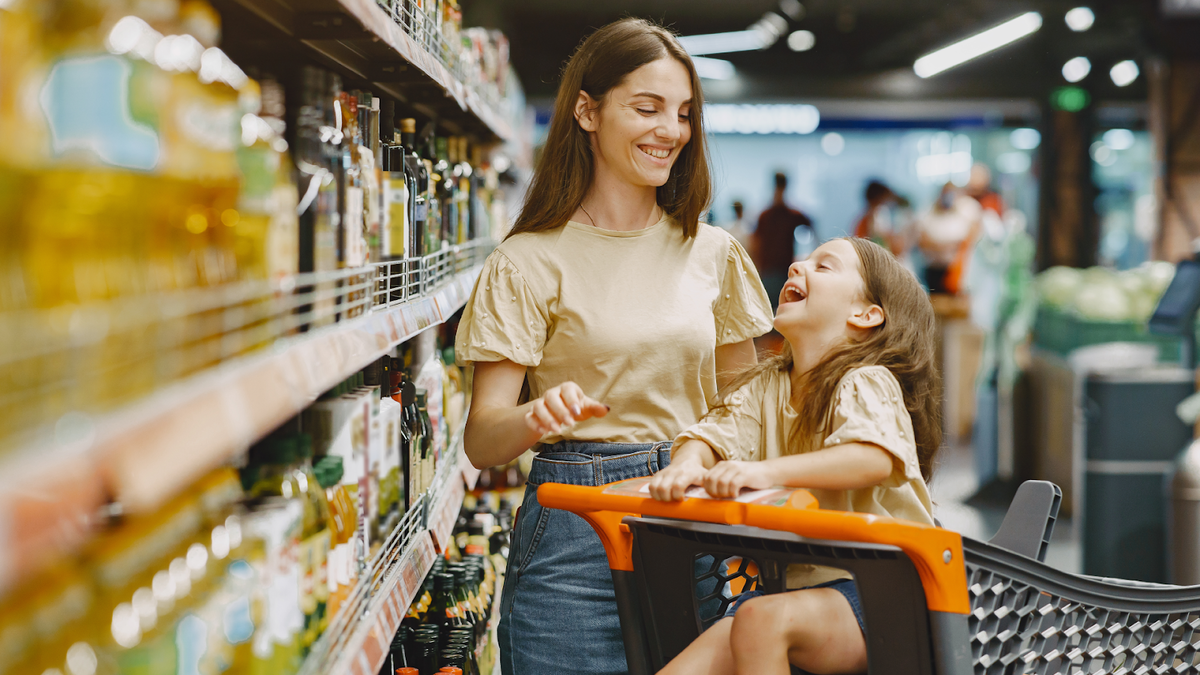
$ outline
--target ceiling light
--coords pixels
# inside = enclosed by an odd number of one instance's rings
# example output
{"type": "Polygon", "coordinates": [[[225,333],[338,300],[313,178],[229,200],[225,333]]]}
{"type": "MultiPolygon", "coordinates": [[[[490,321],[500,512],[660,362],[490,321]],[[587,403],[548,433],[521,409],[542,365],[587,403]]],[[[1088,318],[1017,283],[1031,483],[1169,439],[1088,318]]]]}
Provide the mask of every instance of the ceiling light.
{"type": "Polygon", "coordinates": [[[1067,25],[1072,31],[1079,32],[1087,31],[1094,24],[1095,16],[1091,9],[1084,6],[1071,9],[1066,13],[1064,18],[1067,25]]]}
{"type": "Polygon", "coordinates": [[[802,52],[807,51],[813,48],[815,44],[815,36],[811,31],[805,30],[798,30],[791,33],[787,40],[788,47],[793,51],[798,52],[802,52]]]}
{"type": "Polygon", "coordinates": [[[792,20],[799,21],[805,17],[806,13],[805,7],[797,0],[780,0],[779,5],[780,10],[792,20]]]}
{"type": "Polygon", "coordinates": [[[926,55],[916,60],[913,66],[914,71],[920,78],[926,78],[959,65],[1011,43],[1038,30],[1042,24],[1042,16],[1036,12],[1027,12],[1006,22],[926,55]]]}
{"type": "Polygon", "coordinates": [[[769,46],[762,32],[755,30],[745,30],[728,32],[679,37],[678,41],[685,50],[693,56],[722,53],[759,50],[769,46]]]}
{"type": "Polygon", "coordinates": [[[746,30],[678,37],[677,41],[692,56],[766,49],[771,46],[781,37],[788,27],[787,20],[773,12],[768,12],[746,30]]]}
{"type": "Polygon", "coordinates": [[[1030,128],[1017,128],[1012,131],[1010,135],[1010,144],[1015,148],[1019,150],[1032,150],[1036,148],[1040,145],[1041,138],[1040,134],[1036,129],[1030,128]]]}
{"type": "Polygon", "coordinates": [[[713,133],[738,134],[806,134],[811,133],[819,126],[820,116],[816,107],[804,104],[778,104],[764,105],[742,104],[709,104],[704,107],[704,123],[706,131],[713,133]]]}
{"type": "Polygon", "coordinates": [[[1113,66],[1110,71],[1110,76],[1114,84],[1119,87],[1127,86],[1136,80],[1140,72],[1136,63],[1131,60],[1126,60],[1118,63],[1113,66]]]}
{"type": "Polygon", "coordinates": [[[732,63],[726,60],[696,56],[693,56],[692,59],[699,77],[712,80],[727,80],[733,78],[735,74],[735,69],[732,63]]]}
{"type": "Polygon", "coordinates": [[[836,156],[841,154],[845,147],[845,139],[841,134],[834,132],[829,132],[822,137],[820,144],[823,151],[830,156],[836,156]]]}
{"type": "Polygon", "coordinates": [[[1091,68],[1091,63],[1086,57],[1078,56],[1067,61],[1062,68],[1062,75],[1068,82],[1075,83],[1080,81],[1086,77],[1089,73],[1091,68]]]}
{"type": "Polygon", "coordinates": [[[1127,150],[1133,146],[1135,139],[1133,132],[1128,129],[1120,128],[1111,129],[1104,133],[1102,137],[1103,143],[1115,150],[1127,150]]]}

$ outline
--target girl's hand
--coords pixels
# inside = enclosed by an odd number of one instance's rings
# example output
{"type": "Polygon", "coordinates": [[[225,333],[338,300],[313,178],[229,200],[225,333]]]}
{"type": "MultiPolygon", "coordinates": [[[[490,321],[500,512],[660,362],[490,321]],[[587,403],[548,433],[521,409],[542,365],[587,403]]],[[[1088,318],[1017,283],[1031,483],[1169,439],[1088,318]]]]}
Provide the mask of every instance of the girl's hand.
{"type": "Polygon", "coordinates": [[[742,488],[763,489],[770,487],[776,483],[772,476],[768,473],[764,462],[754,462],[727,460],[719,463],[707,472],[703,480],[703,484],[707,492],[714,497],[725,498],[731,498],[736,497],[742,488]]]}
{"type": "Polygon", "coordinates": [[[708,470],[700,459],[695,457],[682,457],[674,461],[665,468],[656,473],[649,484],[649,490],[652,497],[660,501],[670,501],[681,500],[689,487],[702,484],[704,477],[708,470]]]}
{"type": "Polygon", "coordinates": [[[585,395],[580,387],[573,382],[569,381],[547,390],[543,396],[535,400],[525,416],[525,423],[530,429],[542,435],[559,433],[578,422],[595,417],[603,417],[608,414],[609,406],[598,402],[585,395]]]}

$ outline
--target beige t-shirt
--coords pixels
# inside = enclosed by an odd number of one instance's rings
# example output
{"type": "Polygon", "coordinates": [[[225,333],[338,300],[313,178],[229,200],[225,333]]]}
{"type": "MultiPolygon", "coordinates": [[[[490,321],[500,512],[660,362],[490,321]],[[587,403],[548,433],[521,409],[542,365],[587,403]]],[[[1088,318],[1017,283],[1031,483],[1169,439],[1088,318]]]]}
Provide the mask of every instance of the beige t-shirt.
{"type": "Polygon", "coordinates": [[[518,234],[506,240],[489,256],[464,311],[456,338],[456,359],[461,362],[492,362],[506,359],[528,367],[531,398],[566,381],[574,381],[591,397],[612,407],[607,416],[581,422],[560,435],[545,436],[543,444],[565,439],[645,443],[669,439],[699,419],[717,397],[714,348],[766,334],[772,327],[770,304],[756,271],[744,249],[722,229],[700,223],[696,237],[685,239],[681,229],[665,216],[657,224],[637,231],[609,231],[573,221],[551,231],[518,234]]]}
{"type": "MultiPolygon", "coordinates": [[[[900,385],[892,373],[881,365],[852,369],[840,381],[832,404],[830,433],[824,438],[815,437],[803,443],[790,437],[798,416],[791,404],[791,381],[788,371],[767,371],[730,395],[730,405],[685,430],[676,438],[673,452],[687,439],[703,440],[723,459],[758,461],[807,452],[847,443],[868,443],[881,447],[893,456],[893,472],[880,485],[856,490],[809,490],[823,509],[873,514],[933,525],[932,504],[920,470],[911,418],[905,406],[900,385]]],[[[852,576],[843,570],[805,565],[789,565],[788,588],[800,588],[852,576]]]]}

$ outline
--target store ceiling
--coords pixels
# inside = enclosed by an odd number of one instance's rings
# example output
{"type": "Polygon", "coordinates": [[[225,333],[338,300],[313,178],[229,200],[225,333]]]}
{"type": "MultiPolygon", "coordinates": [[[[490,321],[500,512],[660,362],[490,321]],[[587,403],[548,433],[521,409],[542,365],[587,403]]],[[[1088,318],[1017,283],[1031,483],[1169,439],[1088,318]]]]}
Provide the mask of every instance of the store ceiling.
{"type": "MultiPolygon", "coordinates": [[[[1145,76],[1130,86],[1118,89],[1108,77],[1108,69],[1117,61],[1133,58],[1143,65],[1162,33],[1156,10],[1158,0],[1109,0],[1088,3],[1096,15],[1095,25],[1084,33],[1072,33],[1063,22],[1064,13],[1081,1],[1033,0],[801,0],[805,11],[800,19],[789,19],[789,31],[804,29],[816,34],[816,47],[800,54],[788,49],[785,38],[763,51],[712,55],[733,62],[738,74],[733,80],[705,82],[709,100],[753,100],[821,98],[867,98],[880,99],[1045,98],[1051,89],[1067,84],[1060,73],[1063,63],[1080,54],[1092,60],[1092,73],[1080,85],[1089,89],[1096,100],[1145,100],[1145,76]],[[1041,12],[1044,22],[1038,33],[977,60],[923,81],[912,73],[912,63],[918,56],[1031,10],[1041,12]]],[[[745,29],[768,11],[782,13],[776,0],[552,0],[470,0],[463,3],[468,22],[502,28],[510,38],[512,59],[530,98],[552,97],[563,65],[580,40],[594,28],[626,15],[652,18],[685,35],[745,29]]]]}

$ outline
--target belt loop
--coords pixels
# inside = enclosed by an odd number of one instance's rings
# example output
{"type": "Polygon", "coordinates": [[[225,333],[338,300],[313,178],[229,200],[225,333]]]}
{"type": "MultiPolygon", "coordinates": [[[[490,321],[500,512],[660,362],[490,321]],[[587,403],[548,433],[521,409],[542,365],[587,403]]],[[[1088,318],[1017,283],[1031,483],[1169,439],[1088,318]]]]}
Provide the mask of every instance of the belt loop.
{"type": "Polygon", "coordinates": [[[597,454],[593,454],[592,457],[594,476],[593,486],[599,486],[604,484],[603,477],[603,466],[602,457],[597,454]]]}

